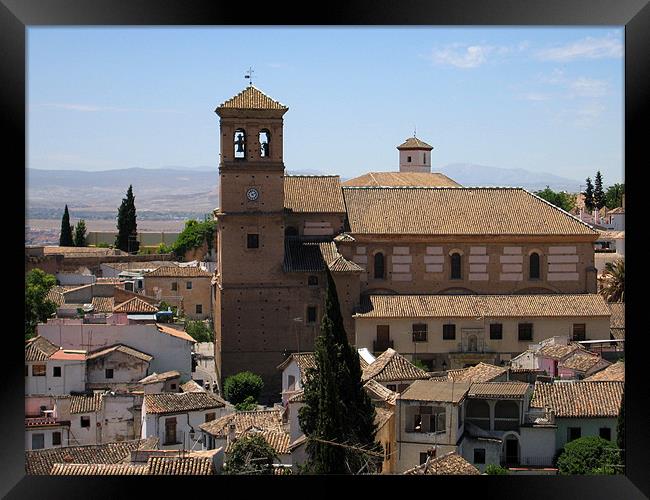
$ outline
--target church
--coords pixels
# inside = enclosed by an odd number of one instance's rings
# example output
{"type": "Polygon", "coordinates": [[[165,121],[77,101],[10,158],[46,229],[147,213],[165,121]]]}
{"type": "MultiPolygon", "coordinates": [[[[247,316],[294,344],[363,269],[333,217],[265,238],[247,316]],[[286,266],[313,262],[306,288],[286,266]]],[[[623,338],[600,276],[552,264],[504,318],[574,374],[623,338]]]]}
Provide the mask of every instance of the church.
{"type": "MultiPolygon", "coordinates": [[[[329,269],[334,277],[349,340],[355,344],[354,316],[369,295],[564,294],[594,294],[597,290],[593,245],[599,235],[590,226],[520,187],[464,187],[444,175],[431,172],[432,146],[413,136],[398,146],[399,166],[398,172],[373,172],[342,182],[338,175],[318,176],[286,175],[283,159],[283,119],[289,108],[251,85],[215,109],[220,121],[219,207],[215,209],[217,264],[213,285],[215,325],[215,359],[220,380],[246,369],[262,376],[265,384],[262,403],[280,400],[281,375],[277,368],[291,352],[311,351],[317,337],[325,298],[325,269],[329,269]]],[[[356,345],[373,351],[374,345],[356,345]]]]}

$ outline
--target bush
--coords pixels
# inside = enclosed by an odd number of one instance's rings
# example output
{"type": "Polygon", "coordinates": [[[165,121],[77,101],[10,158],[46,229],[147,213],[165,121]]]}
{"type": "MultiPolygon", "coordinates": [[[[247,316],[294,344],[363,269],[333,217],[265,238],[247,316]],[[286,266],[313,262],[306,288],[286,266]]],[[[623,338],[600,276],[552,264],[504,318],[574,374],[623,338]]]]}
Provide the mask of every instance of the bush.
{"type": "Polygon", "coordinates": [[[256,409],[257,407],[257,401],[251,396],[247,396],[244,401],[235,405],[235,409],[238,411],[252,411],[256,409]]]}
{"type": "Polygon", "coordinates": [[[273,462],[278,459],[275,451],[259,433],[246,435],[236,440],[232,446],[231,451],[227,454],[226,461],[224,465],[224,473],[229,474],[273,474],[273,462]]]}
{"type": "Polygon", "coordinates": [[[210,220],[206,218],[203,222],[192,220],[187,221],[184,228],[171,248],[178,258],[182,258],[187,251],[201,247],[207,241],[208,252],[213,247],[216,230],[216,220],[210,220]]]}
{"type": "Polygon", "coordinates": [[[97,248],[112,248],[112,245],[107,244],[109,243],[105,243],[101,242],[103,243],[98,243],[98,244],[94,246],[97,248]]]}
{"type": "Polygon", "coordinates": [[[157,253],[160,254],[164,254],[171,253],[173,250],[171,246],[168,246],[161,242],[157,249],[157,253]]]}
{"type": "Polygon", "coordinates": [[[485,470],[486,474],[491,475],[507,475],[509,474],[508,469],[495,464],[488,464],[485,470]]]}
{"type": "Polygon", "coordinates": [[[429,367],[421,360],[419,359],[417,359],[413,361],[412,364],[421,369],[428,372],[429,371],[430,371],[429,367]]]}
{"type": "Polygon", "coordinates": [[[198,342],[212,342],[212,333],[211,329],[207,326],[205,322],[198,320],[196,321],[187,321],[185,325],[185,332],[191,336],[198,342]]]}
{"type": "Polygon", "coordinates": [[[248,398],[252,398],[256,402],[263,388],[263,380],[257,375],[248,371],[243,371],[227,378],[224,383],[224,395],[226,400],[235,405],[246,402],[248,398]]]}
{"type": "Polygon", "coordinates": [[[567,443],[557,460],[557,464],[560,474],[564,475],[607,474],[611,474],[620,463],[620,457],[617,446],[612,442],[604,439],[598,436],[586,436],[567,443]]]}

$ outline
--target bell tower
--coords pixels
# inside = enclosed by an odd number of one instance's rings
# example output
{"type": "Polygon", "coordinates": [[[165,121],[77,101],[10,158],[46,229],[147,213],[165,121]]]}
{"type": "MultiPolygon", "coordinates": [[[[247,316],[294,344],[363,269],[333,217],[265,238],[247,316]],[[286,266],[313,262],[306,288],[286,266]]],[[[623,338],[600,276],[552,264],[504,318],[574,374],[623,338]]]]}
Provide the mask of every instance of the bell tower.
{"type": "Polygon", "coordinates": [[[414,136],[409,138],[403,143],[397,147],[399,154],[399,172],[406,172],[431,173],[431,151],[433,147],[414,136]]]}
{"type": "Polygon", "coordinates": [[[284,252],[284,229],[283,224],[284,200],[283,117],[289,108],[272,99],[254,86],[250,85],[241,92],[217,107],[215,111],[220,119],[220,141],[219,186],[220,206],[215,213],[217,217],[217,239],[218,271],[222,285],[262,284],[274,281],[282,271],[284,252]]]}

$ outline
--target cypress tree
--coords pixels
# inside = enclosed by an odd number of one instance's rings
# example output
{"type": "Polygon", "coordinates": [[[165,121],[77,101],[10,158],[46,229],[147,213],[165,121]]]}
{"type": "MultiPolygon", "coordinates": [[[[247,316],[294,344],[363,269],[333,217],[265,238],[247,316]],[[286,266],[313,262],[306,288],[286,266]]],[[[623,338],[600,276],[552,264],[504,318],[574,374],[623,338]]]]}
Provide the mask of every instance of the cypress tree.
{"type": "Polygon", "coordinates": [[[593,196],[593,201],[595,208],[599,210],[605,206],[606,201],[605,194],[603,190],[603,184],[602,177],[600,171],[597,171],[596,175],[593,196]]]}
{"type": "MultiPolygon", "coordinates": [[[[316,369],[307,370],[304,392],[305,406],[299,411],[299,419],[302,430],[309,437],[377,451],[381,451],[381,445],[374,442],[376,427],[374,421],[375,412],[370,399],[363,389],[358,352],[348,343],[334,282],[329,271],[327,271],[327,292],[325,304],[325,313],[321,322],[321,332],[315,343],[315,353],[316,369]]],[[[310,472],[324,474],[337,474],[354,472],[362,468],[364,460],[363,453],[351,449],[308,439],[307,450],[310,458],[306,468],[310,472]]]]}
{"type": "Polygon", "coordinates": [[[74,235],[74,246],[79,247],[86,247],[86,230],[85,221],[82,219],[78,221],[78,222],[75,228],[74,235]]]}
{"type": "Polygon", "coordinates": [[[116,238],[115,246],[121,250],[128,252],[137,252],[139,248],[139,243],[136,239],[137,235],[136,210],[134,201],[135,199],[132,189],[132,185],[130,185],[127,191],[126,198],[123,198],[122,202],[118,210],[117,224],[118,234],[116,238]]]}
{"type": "Polygon", "coordinates": [[[590,178],[588,177],[586,180],[586,188],[584,193],[585,197],[584,203],[586,208],[589,212],[593,211],[595,206],[594,199],[594,187],[590,178]]]}
{"type": "Polygon", "coordinates": [[[59,246],[63,246],[68,247],[74,246],[73,239],[72,230],[72,226],[70,225],[70,221],[68,208],[66,203],[62,218],[60,235],[59,246]]]}

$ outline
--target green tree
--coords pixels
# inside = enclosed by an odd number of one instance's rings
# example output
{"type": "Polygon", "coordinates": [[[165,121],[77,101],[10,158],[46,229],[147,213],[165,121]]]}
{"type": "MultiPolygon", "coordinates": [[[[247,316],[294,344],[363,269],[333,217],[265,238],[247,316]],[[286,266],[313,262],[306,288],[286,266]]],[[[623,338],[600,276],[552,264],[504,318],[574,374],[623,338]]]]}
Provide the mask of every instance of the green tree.
{"type": "Polygon", "coordinates": [[[601,172],[597,171],[595,179],[594,191],[593,196],[594,204],[595,208],[599,210],[605,206],[606,201],[605,194],[603,190],[603,182],[601,172]]]}
{"type": "Polygon", "coordinates": [[[595,206],[594,193],[594,187],[590,178],[588,177],[586,180],[586,188],[584,192],[585,199],[584,200],[584,204],[587,211],[592,212],[595,206]]]}
{"type": "Polygon", "coordinates": [[[256,409],[257,407],[257,401],[251,396],[247,396],[244,401],[241,402],[235,405],[234,405],[236,410],[239,411],[252,411],[256,409]]]}
{"type": "Polygon", "coordinates": [[[611,210],[612,209],[622,206],[623,200],[624,188],[624,184],[617,183],[612,186],[608,187],[605,193],[605,200],[607,208],[611,210]]]}
{"type": "Polygon", "coordinates": [[[226,379],[223,386],[225,399],[234,405],[245,402],[248,397],[252,397],[254,401],[258,400],[264,385],[260,376],[248,371],[244,371],[231,376],[226,379]]]}
{"type": "Polygon", "coordinates": [[[586,436],[567,443],[557,460],[557,465],[560,474],[565,475],[606,474],[612,474],[620,464],[618,449],[614,443],[599,436],[586,436]]]}
{"type": "Polygon", "coordinates": [[[72,226],[70,225],[70,221],[68,208],[66,203],[62,218],[60,235],[59,246],[69,247],[74,246],[72,230],[72,226]]]}
{"type": "Polygon", "coordinates": [[[187,321],[185,325],[185,332],[191,336],[198,342],[212,342],[212,337],[211,330],[208,326],[204,321],[196,320],[198,321],[187,321]]]}
{"type": "Polygon", "coordinates": [[[164,243],[160,243],[157,249],[157,253],[160,254],[162,254],[171,253],[173,250],[171,246],[168,246],[164,243]]]}
{"type": "Polygon", "coordinates": [[[122,199],[122,202],[118,210],[117,224],[118,234],[116,238],[115,246],[121,250],[128,252],[137,252],[139,249],[139,243],[136,238],[137,236],[137,229],[135,199],[133,194],[132,185],[130,185],[126,193],[126,197],[122,199]]]}
{"type": "Polygon", "coordinates": [[[78,222],[75,228],[74,235],[74,246],[79,247],[83,247],[87,246],[86,237],[86,229],[85,220],[81,218],[78,222]]]}
{"type": "Polygon", "coordinates": [[[624,294],[625,288],[625,263],[624,259],[617,259],[616,261],[606,263],[605,268],[601,280],[601,287],[600,292],[608,302],[624,302],[625,298],[624,294]]]}
{"type": "Polygon", "coordinates": [[[544,190],[535,192],[536,195],[563,210],[570,212],[575,208],[576,200],[574,195],[563,191],[559,192],[552,191],[548,185],[544,190]]]}
{"type": "Polygon", "coordinates": [[[617,424],[617,445],[620,451],[621,463],[624,467],[625,463],[625,448],[626,450],[625,441],[625,413],[624,398],[625,394],[623,393],[617,424]]]}
{"type": "Polygon", "coordinates": [[[412,364],[421,369],[425,371],[429,371],[429,367],[421,360],[420,359],[416,359],[412,361],[412,364]]]}
{"type": "Polygon", "coordinates": [[[48,293],[52,287],[56,285],[56,277],[46,273],[41,270],[36,268],[28,272],[26,277],[25,298],[25,339],[35,336],[37,324],[44,322],[56,312],[56,303],[46,299],[48,293]]]}
{"type": "Polygon", "coordinates": [[[257,433],[250,433],[236,440],[227,454],[223,470],[225,474],[273,474],[273,464],[277,459],[276,451],[271,447],[261,434],[257,433]]]}
{"type": "Polygon", "coordinates": [[[194,219],[186,221],[183,231],[181,232],[171,248],[178,258],[182,258],[187,251],[201,247],[204,243],[207,243],[208,251],[213,248],[214,244],[216,229],[216,220],[211,220],[206,217],[202,223],[194,219]]]}
{"type": "Polygon", "coordinates": [[[321,323],[320,333],[315,342],[315,354],[316,368],[307,369],[304,391],[305,406],[299,410],[300,426],[308,438],[307,451],[309,458],[306,470],[312,473],[326,474],[368,472],[375,472],[381,460],[374,453],[381,453],[382,446],[375,442],[376,426],[374,422],[375,411],[361,381],[361,370],[358,352],[348,342],[341,313],[335,284],[330,272],[326,269],[327,279],[327,288],[324,313],[321,323]]]}
{"type": "Polygon", "coordinates": [[[489,464],[485,469],[486,474],[491,475],[507,475],[509,474],[508,469],[499,465],[493,464],[489,464]]]}

